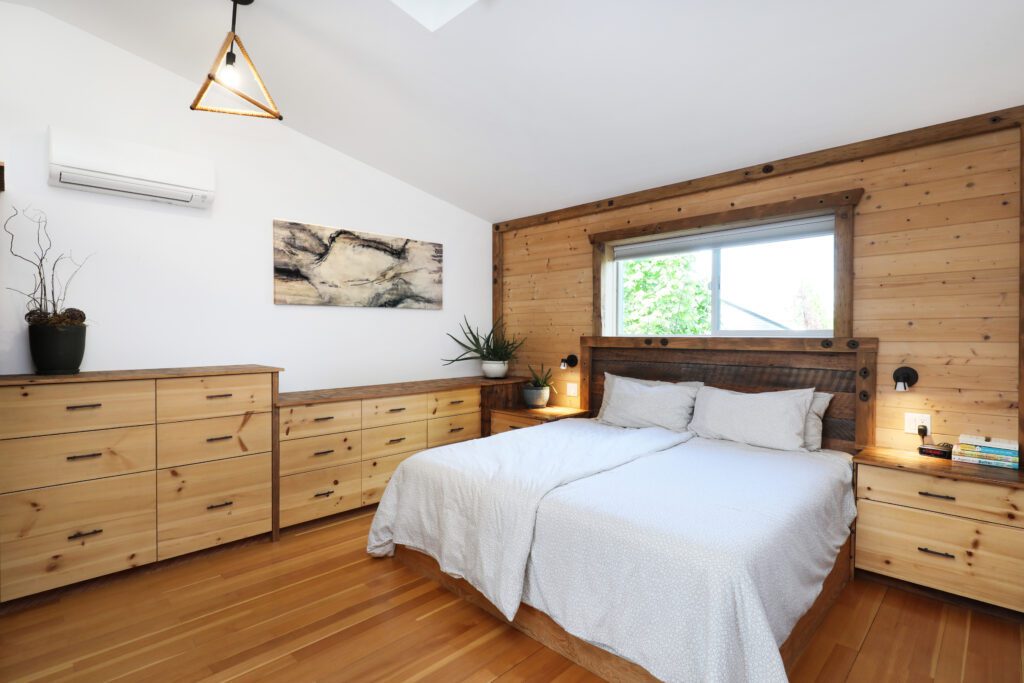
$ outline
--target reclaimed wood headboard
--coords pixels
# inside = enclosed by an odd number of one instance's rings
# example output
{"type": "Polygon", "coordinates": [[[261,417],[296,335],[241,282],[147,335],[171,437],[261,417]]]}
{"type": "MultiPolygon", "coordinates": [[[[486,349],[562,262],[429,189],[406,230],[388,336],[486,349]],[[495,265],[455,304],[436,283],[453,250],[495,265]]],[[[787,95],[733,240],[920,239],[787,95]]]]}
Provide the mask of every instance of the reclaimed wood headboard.
{"type": "Polygon", "coordinates": [[[822,447],[854,453],[874,443],[877,338],[698,338],[582,337],[581,342],[581,404],[595,416],[602,403],[605,373],[643,379],[671,381],[701,381],[710,386],[745,392],[773,391],[811,387],[834,395],[824,418],[822,447]]]}

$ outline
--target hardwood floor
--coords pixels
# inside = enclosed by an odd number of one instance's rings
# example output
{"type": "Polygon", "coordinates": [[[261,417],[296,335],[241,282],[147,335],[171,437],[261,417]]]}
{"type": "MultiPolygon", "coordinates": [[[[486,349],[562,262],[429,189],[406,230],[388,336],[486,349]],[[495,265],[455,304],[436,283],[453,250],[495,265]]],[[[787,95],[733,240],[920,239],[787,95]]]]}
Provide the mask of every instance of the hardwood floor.
{"type": "MultiPolygon", "coordinates": [[[[285,531],[278,545],[259,540],[214,550],[0,607],[0,680],[165,681],[557,681],[561,683],[599,680],[593,675],[391,560],[374,560],[365,555],[365,539],[372,512],[361,512],[329,522],[285,531]]],[[[1024,681],[1024,628],[1022,624],[869,581],[856,580],[846,590],[791,673],[793,681],[1024,681]]]]}

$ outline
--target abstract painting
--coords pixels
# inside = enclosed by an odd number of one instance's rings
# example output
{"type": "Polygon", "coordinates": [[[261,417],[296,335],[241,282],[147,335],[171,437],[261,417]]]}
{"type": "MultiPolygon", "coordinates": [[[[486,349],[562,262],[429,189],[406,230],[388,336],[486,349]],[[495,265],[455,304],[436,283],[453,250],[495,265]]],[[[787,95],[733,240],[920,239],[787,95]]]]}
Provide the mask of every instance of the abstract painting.
{"type": "Polygon", "coordinates": [[[274,302],[278,304],[331,305],[337,306],[438,309],[442,307],[443,244],[433,243],[302,223],[274,220],[274,302]]]}

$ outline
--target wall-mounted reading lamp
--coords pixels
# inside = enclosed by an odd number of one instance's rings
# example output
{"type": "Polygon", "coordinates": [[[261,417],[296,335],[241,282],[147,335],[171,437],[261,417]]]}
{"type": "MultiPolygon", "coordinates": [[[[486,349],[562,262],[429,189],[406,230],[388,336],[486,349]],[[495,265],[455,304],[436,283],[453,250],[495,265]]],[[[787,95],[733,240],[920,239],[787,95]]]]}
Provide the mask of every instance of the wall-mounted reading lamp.
{"type": "Polygon", "coordinates": [[[896,369],[893,374],[893,379],[895,383],[895,390],[902,392],[908,391],[910,387],[917,383],[919,376],[916,370],[909,367],[904,366],[896,369]]]}
{"type": "Polygon", "coordinates": [[[570,354],[566,357],[561,359],[560,364],[560,369],[565,370],[569,368],[575,368],[578,364],[578,358],[575,354],[570,354]]]}

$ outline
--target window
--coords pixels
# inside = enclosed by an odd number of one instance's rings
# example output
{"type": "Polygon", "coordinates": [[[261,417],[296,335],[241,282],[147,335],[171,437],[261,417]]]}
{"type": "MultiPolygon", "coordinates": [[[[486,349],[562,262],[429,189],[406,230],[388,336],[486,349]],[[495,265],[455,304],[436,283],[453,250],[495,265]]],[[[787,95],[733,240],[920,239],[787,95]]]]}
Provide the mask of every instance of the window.
{"type": "Polygon", "coordinates": [[[790,220],[614,246],[612,254],[617,296],[616,333],[622,335],[800,336],[833,334],[835,273],[835,217],[830,215],[790,220]]]}

